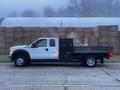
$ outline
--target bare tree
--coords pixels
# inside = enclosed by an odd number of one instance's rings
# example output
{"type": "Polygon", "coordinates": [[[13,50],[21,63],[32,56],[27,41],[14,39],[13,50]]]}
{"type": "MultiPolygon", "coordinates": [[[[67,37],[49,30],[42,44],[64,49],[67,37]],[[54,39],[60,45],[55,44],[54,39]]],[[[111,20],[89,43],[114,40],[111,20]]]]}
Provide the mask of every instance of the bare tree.
{"type": "Polygon", "coordinates": [[[10,12],[8,16],[9,17],[17,17],[18,15],[19,14],[15,11],[11,12],[10,12]]]}
{"type": "Polygon", "coordinates": [[[61,8],[56,11],[56,15],[54,16],[59,17],[67,17],[68,15],[66,11],[66,9],[61,8]]]}
{"type": "Polygon", "coordinates": [[[21,13],[22,18],[23,17],[37,17],[38,15],[38,13],[36,11],[32,10],[27,10],[21,13]]]}
{"type": "Polygon", "coordinates": [[[119,10],[120,12],[120,3],[119,5],[120,1],[116,0],[70,0],[70,2],[68,6],[69,7],[71,7],[71,12],[74,12],[74,15],[80,17],[78,16],[92,17],[99,16],[103,16],[112,17],[110,16],[114,17],[112,16],[117,16],[118,13],[120,17],[119,10]]]}
{"type": "Polygon", "coordinates": [[[70,2],[68,6],[71,7],[71,10],[74,10],[70,12],[74,12],[74,15],[79,17],[82,16],[88,17],[89,16],[95,16],[95,12],[97,11],[97,7],[96,9],[98,3],[96,2],[99,0],[70,0],[70,2]]]}
{"type": "Polygon", "coordinates": [[[71,12],[74,12],[74,15],[77,16],[81,16],[81,0],[70,0],[70,2],[68,6],[69,9],[71,9],[71,12]]]}
{"type": "Polygon", "coordinates": [[[119,17],[120,15],[120,1],[118,0],[69,0],[69,1],[68,5],[64,8],[63,7],[55,11],[54,9],[49,6],[47,6],[44,10],[44,16],[51,17],[57,16],[58,17],[117,17],[115,16],[119,17]]]}
{"type": "Polygon", "coordinates": [[[114,10],[113,11],[112,9],[113,13],[112,15],[116,17],[120,17],[120,1],[119,0],[117,1],[114,3],[113,2],[114,6],[114,10]]]}
{"type": "Polygon", "coordinates": [[[46,7],[45,8],[43,12],[43,15],[47,17],[54,17],[56,14],[57,13],[53,10],[54,9],[49,6],[48,6],[46,7]]]}

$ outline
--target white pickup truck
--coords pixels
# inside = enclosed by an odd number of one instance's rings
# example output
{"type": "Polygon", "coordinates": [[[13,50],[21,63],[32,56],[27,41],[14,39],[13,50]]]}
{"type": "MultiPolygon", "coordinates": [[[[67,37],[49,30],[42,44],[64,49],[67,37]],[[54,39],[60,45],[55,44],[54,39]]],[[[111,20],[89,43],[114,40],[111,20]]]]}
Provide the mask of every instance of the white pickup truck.
{"type": "Polygon", "coordinates": [[[29,45],[25,45],[15,46],[10,48],[10,54],[9,56],[11,60],[17,67],[21,67],[27,65],[31,62],[75,62],[79,63],[82,62],[83,64],[84,65],[90,67],[95,67],[97,63],[97,60],[100,60],[102,64],[104,60],[104,58],[109,59],[111,56],[112,58],[113,52],[112,54],[113,49],[112,47],[108,47],[94,46],[74,46],[73,43],[73,39],[69,39],[53,38],[39,38],[31,44],[29,45]]]}

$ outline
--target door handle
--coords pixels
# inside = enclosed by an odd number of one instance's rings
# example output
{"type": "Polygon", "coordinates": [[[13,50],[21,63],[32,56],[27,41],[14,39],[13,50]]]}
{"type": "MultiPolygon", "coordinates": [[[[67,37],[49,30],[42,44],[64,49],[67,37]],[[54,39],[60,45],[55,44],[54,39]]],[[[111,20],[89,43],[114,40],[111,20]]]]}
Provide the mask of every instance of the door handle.
{"type": "Polygon", "coordinates": [[[48,48],[46,48],[46,51],[48,51],[48,48]]]}

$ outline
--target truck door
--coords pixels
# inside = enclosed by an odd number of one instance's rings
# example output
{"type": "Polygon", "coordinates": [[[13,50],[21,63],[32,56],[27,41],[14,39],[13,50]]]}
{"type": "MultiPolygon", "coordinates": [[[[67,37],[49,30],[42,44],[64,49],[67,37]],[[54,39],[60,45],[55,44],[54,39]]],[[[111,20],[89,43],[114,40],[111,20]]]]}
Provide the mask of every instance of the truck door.
{"type": "Polygon", "coordinates": [[[47,55],[48,53],[47,57],[48,55],[49,59],[58,59],[59,55],[58,52],[59,54],[58,47],[59,47],[58,44],[58,39],[49,39],[49,43],[48,50],[47,55]]]}
{"type": "Polygon", "coordinates": [[[31,59],[37,59],[35,60],[42,59],[40,60],[47,59],[57,59],[58,56],[56,54],[56,45],[55,47],[56,43],[55,39],[40,39],[38,40],[32,44],[31,48],[29,50],[30,55],[31,59]]]}
{"type": "Polygon", "coordinates": [[[38,40],[32,44],[31,48],[29,50],[30,55],[31,59],[47,59],[47,50],[48,40],[46,39],[40,39],[38,40]]]}

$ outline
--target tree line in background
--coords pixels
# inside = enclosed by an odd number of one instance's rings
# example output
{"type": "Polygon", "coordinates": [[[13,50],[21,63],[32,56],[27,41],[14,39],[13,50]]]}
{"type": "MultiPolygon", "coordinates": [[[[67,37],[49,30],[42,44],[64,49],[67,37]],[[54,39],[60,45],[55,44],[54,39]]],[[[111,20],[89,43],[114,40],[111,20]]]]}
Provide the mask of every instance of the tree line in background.
{"type": "Polygon", "coordinates": [[[16,12],[17,11],[10,12],[8,16],[11,17],[36,17],[41,16],[34,10],[26,10],[20,13],[16,12]]]}
{"type": "Polygon", "coordinates": [[[69,3],[64,7],[62,7],[58,9],[57,10],[49,6],[45,7],[45,8],[41,13],[43,14],[40,14],[36,11],[32,10],[27,10],[23,12],[18,15],[19,14],[15,12],[11,12],[9,15],[9,16],[14,17],[20,16],[23,17],[39,17],[43,16],[48,17],[120,17],[120,1],[118,0],[69,0],[69,3]]]}

